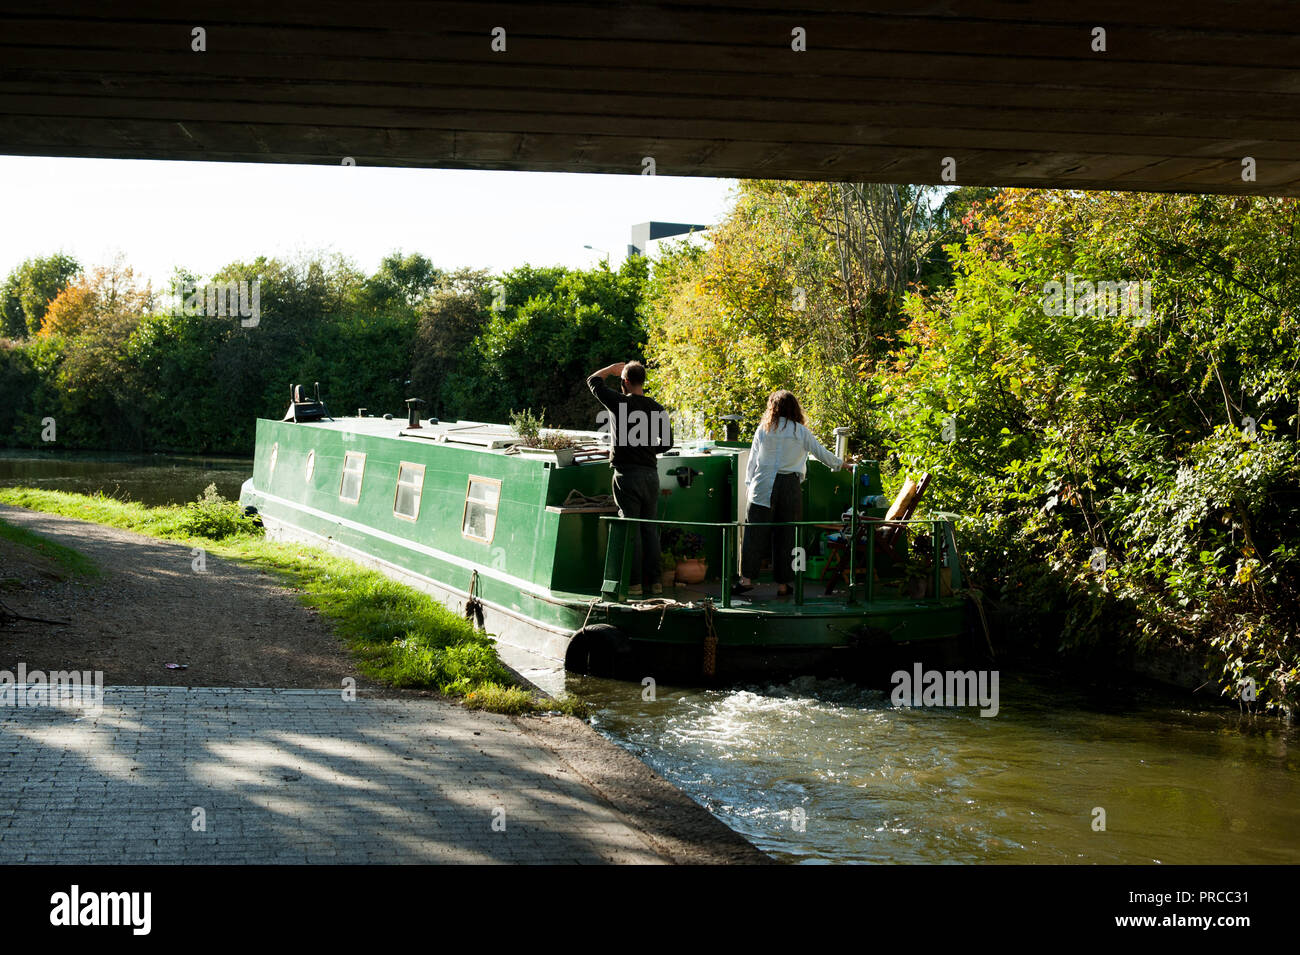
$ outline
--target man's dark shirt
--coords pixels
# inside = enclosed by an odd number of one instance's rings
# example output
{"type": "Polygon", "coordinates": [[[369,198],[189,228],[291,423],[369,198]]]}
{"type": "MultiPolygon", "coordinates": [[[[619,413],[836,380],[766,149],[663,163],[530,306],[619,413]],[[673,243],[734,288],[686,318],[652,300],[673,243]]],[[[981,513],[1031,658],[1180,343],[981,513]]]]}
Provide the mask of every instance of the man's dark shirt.
{"type": "Polygon", "coordinates": [[[616,471],[625,471],[630,468],[657,468],[656,456],[669,450],[673,445],[671,429],[666,410],[659,403],[644,395],[627,394],[608,388],[600,377],[593,376],[586,381],[595,398],[609,411],[609,419],[604,427],[614,435],[613,466],[616,471]]]}

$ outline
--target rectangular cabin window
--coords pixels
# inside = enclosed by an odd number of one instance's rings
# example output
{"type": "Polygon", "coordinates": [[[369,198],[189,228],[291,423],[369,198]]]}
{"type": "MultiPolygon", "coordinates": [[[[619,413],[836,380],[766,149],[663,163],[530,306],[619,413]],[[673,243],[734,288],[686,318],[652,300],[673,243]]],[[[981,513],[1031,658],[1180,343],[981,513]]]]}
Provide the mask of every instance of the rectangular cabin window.
{"type": "Polygon", "coordinates": [[[500,482],[495,480],[471,476],[468,483],[462,530],[465,537],[487,543],[491,542],[494,536],[500,492],[500,482]]]}
{"type": "Polygon", "coordinates": [[[339,492],[340,500],[352,503],[358,503],[361,491],[366,457],[365,453],[348,451],[345,455],[344,463],[339,492]]]}
{"type": "Polygon", "coordinates": [[[418,518],[422,489],[425,473],[425,465],[400,462],[394,502],[394,516],[413,521],[418,518]]]}

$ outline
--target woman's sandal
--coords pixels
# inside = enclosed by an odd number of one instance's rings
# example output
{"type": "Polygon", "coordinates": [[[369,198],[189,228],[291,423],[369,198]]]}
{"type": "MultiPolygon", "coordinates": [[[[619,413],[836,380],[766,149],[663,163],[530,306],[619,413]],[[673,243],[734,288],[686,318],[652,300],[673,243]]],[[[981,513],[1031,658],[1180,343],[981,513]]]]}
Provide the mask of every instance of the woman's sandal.
{"type": "Polygon", "coordinates": [[[731,590],[731,595],[738,595],[746,593],[753,589],[753,584],[748,585],[744,585],[737,582],[732,585],[731,590]]]}

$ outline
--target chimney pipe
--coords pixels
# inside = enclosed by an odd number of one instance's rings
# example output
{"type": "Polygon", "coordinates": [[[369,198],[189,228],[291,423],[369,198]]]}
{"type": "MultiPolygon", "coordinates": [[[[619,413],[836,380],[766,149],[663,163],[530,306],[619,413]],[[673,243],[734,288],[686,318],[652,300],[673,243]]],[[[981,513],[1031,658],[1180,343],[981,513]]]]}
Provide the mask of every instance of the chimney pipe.
{"type": "Polygon", "coordinates": [[[404,401],[408,407],[408,430],[422,429],[421,428],[418,408],[426,403],[423,399],[415,398],[409,398],[404,401]]]}
{"type": "Polygon", "coordinates": [[[842,460],[846,457],[848,442],[848,436],[852,429],[844,426],[834,428],[835,442],[835,455],[842,460]]]}

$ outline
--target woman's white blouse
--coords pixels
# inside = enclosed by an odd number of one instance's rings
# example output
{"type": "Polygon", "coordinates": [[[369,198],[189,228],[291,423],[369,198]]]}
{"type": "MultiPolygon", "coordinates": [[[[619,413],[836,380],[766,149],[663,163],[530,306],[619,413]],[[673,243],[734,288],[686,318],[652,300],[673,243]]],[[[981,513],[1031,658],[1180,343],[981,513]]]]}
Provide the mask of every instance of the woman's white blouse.
{"type": "Polygon", "coordinates": [[[781,417],[773,430],[769,431],[760,425],[753,439],[746,475],[747,499],[752,503],[769,507],[776,474],[782,473],[798,473],[801,481],[805,479],[807,458],[810,453],[828,467],[839,470],[844,462],[825,448],[807,427],[781,417]]]}

